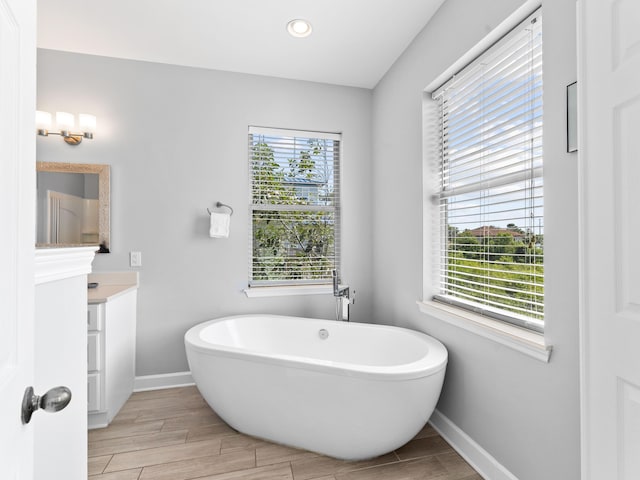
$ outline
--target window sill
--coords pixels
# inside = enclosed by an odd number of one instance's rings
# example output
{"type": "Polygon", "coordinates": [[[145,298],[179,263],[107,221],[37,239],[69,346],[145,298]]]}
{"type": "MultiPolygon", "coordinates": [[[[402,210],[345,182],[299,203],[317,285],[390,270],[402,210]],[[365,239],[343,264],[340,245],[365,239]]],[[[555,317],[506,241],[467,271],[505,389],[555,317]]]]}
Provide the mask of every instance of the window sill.
{"type": "Polygon", "coordinates": [[[544,335],[536,332],[530,331],[451,306],[431,301],[417,301],[418,306],[421,312],[485,338],[496,342],[545,363],[549,362],[552,350],[552,346],[545,343],[544,335]]]}
{"type": "Polygon", "coordinates": [[[250,287],[243,290],[247,297],[251,298],[258,297],[294,296],[295,295],[329,295],[334,293],[331,285],[299,285],[297,286],[276,286],[250,287]]]}

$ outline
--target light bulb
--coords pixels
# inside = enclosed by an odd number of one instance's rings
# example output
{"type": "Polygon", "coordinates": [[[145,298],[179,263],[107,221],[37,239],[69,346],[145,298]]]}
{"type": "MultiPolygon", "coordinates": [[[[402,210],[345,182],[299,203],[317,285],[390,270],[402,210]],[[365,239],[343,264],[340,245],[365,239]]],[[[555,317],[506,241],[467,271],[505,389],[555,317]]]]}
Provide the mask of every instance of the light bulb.
{"type": "Polygon", "coordinates": [[[312,31],[312,27],[310,23],[306,20],[302,19],[295,19],[290,21],[287,25],[287,29],[289,33],[293,36],[302,38],[310,35],[312,31]]]}
{"type": "Polygon", "coordinates": [[[36,128],[39,132],[42,131],[42,134],[51,129],[52,117],[51,113],[43,111],[36,111],[35,121],[36,123],[36,128]]]}
{"type": "Polygon", "coordinates": [[[79,116],[79,128],[81,132],[86,133],[93,135],[96,129],[96,117],[93,115],[80,113],[79,116]]]}
{"type": "Polygon", "coordinates": [[[56,112],[56,126],[58,130],[62,132],[64,131],[68,132],[72,130],[74,127],[75,122],[74,115],[70,113],[64,112],[56,112]]]}

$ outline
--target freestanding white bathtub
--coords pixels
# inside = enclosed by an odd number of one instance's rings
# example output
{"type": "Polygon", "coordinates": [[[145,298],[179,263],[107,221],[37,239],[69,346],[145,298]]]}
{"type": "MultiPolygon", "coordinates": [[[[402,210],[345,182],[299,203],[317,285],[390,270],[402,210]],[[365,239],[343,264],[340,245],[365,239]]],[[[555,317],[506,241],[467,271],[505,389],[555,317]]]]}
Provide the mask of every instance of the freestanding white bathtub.
{"type": "Polygon", "coordinates": [[[186,351],[192,375],[203,397],[221,418],[236,430],[260,438],[342,459],[352,460],[370,458],[392,451],[412,439],[431,416],[441,391],[447,360],[447,351],[439,341],[425,334],[397,327],[270,315],[240,315],[213,320],[194,326],[185,335],[186,351]]]}

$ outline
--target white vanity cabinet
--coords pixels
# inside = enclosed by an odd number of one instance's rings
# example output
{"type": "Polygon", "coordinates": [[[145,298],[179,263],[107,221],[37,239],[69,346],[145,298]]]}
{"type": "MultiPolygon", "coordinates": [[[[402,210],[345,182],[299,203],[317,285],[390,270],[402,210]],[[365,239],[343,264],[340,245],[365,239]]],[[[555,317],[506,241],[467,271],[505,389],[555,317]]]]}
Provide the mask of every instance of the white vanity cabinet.
{"type": "Polygon", "coordinates": [[[135,375],[136,311],[137,301],[137,272],[125,272],[120,274],[91,274],[88,281],[97,281],[100,285],[94,289],[89,289],[87,323],[88,405],[88,428],[106,427],[118,413],[133,391],[135,375]]]}
{"type": "MultiPolygon", "coordinates": [[[[63,409],[55,413],[40,411],[35,411],[30,423],[22,428],[33,436],[33,475],[28,478],[44,479],[87,480],[87,461],[86,364],[85,353],[86,333],[84,322],[87,303],[87,279],[96,248],[92,247],[72,248],[38,248],[35,253],[34,332],[34,381],[33,386],[36,395],[43,395],[52,388],[62,386],[69,388],[72,395],[70,403],[63,409]]],[[[5,460],[6,451],[0,451],[0,471],[4,471],[1,465],[5,460]]],[[[19,405],[16,401],[16,412],[9,412],[11,416],[19,414],[19,405]]],[[[0,331],[0,336],[11,334],[5,329],[0,331]]],[[[0,358],[5,353],[0,346],[0,358]]],[[[6,428],[0,421],[0,431],[6,428]]],[[[0,473],[1,479],[7,478],[0,473]]],[[[19,475],[11,478],[23,478],[19,475]]],[[[7,394],[0,389],[0,394],[7,394]]]]}

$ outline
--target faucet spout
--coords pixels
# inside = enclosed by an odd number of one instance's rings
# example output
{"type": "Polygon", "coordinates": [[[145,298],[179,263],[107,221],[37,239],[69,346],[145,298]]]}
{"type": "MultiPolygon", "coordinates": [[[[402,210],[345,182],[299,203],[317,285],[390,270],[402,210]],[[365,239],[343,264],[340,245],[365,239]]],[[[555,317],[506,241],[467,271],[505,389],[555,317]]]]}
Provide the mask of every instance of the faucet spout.
{"type": "Polygon", "coordinates": [[[336,269],[332,270],[333,289],[333,293],[334,297],[349,297],[349,288],[348,286],[340,288],[339,281],[336,269]]]}

